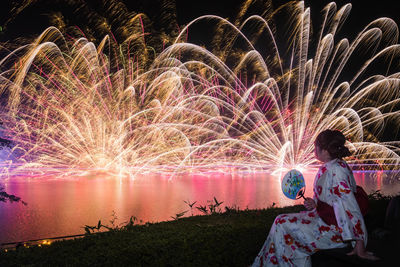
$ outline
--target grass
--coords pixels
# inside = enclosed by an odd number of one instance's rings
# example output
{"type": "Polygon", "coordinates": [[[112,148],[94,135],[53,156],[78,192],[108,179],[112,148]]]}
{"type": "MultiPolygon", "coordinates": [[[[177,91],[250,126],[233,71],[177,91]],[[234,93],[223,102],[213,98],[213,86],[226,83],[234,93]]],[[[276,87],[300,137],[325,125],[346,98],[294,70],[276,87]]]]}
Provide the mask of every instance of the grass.
{"type": "MultiPolygon", "coordinates": [[[[0,266],[19,266],[23,265],[36,266],[63,266],[78,265],[91,266],[95,265],[120,266],[245,266],[251,264],[261,247],[276,216],[282,213],[299,212],[305,208],[300,205],[282,208],[272,207],[261,210],[247,210],[227,209],[224,213],[215,212],[206,216],[195,216],[180,218],[169,222],[149,223],[142,225],[136,225],[133,220],[125,226],[113,228],[106,232],[93,234],[93,230],[83,238],[71,240],[58,241],[49,246],[23,248],[7,252],[0,252],[0,266]]],[[[382,196],[378,194],[370,195],[370,213],[365,218],[369,232],[383,224],[386,207],[391,197],[382,196]]]]}

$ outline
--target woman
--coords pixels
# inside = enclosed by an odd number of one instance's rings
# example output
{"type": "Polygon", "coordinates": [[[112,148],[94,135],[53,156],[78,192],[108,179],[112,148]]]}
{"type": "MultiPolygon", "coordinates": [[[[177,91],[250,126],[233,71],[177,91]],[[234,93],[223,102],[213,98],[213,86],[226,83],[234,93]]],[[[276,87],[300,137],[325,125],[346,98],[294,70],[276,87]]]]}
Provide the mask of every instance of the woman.
{"type": "Polygon", "coordinates": [[[347,255],[354,255],[371,260],[379,259],[365,249],[367,241],[367,233],[363,217],[354,195],[356,191],[356,184],[351,169],[342,158],[351,155],[350,151],[345,146],[345,136],[338,130],[325,130],[318,135],[315,141],[315,157],[324,163],[320,168],[314,181],[314,198],[305,198],[304,205],[307,211],[290,214],[283,214],[276,217],[268,236],[261,250],[255,260],[252,266],[311,266],[311,255],[320,249],[329,249],[347,247],[346,242],[352,241],[354,249],[347,255]],[[333,207],[337,225],[329,225],[320,218],[316,209],[318,201],[322,201],[333,207]]]}

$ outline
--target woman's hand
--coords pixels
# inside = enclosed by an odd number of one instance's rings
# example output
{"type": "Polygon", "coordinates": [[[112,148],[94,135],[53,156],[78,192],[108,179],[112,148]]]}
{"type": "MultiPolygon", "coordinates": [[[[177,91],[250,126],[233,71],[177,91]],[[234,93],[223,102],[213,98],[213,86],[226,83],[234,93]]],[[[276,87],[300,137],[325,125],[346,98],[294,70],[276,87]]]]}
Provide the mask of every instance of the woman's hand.
{"type": "Polygon", "coordinates": [[[307,210],[313,210],[316,206],[316,205],[315,201],[311,198],[305,198],[304,202],[303,206],[304,205],[307,210]]]}
{"type": "Polygon", "coordinates": [[[380,260],[379,258],[372,254],[374,253],[367,251],[365,247],[364,246],[364,241],[362,240],[357,240],[356,243],[356,247],[355,245],[354,249],[350,252],[346,254],[350,256],[352,255],[356,255],[361,258],[369,260],[374,260],[372,261],[380,260]]]}

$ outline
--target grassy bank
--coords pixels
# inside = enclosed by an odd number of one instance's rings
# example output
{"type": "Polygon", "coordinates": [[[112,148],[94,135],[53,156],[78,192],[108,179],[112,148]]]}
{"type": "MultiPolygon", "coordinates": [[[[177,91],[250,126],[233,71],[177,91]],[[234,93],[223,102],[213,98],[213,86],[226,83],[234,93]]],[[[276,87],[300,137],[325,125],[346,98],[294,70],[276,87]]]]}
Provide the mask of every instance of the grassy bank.
{"type": "MultiPolygon", "coordinates": [[[[204,216],[196,216],[183,218],[174,221],[140,225],[132,225],[119,230],[112,230],[104,233],[90,234],[83,238],[55,242],[49,246],[22,248],[12,251],[0,253],[0,266],[41,265],[61,266],[70,265],[109,265],[166,266],[247,266],[251,263],[263,244],[274,219],[278,214],[296,212],[303,210],[303,206],[293,206],[282,208],[272,208],[261,210],[232,211],[204,216]]],[[[371,213],[365,218],[370,233],[383,225],[387,205],[390,198],[375,195],[370,198],[371,213]]]]}

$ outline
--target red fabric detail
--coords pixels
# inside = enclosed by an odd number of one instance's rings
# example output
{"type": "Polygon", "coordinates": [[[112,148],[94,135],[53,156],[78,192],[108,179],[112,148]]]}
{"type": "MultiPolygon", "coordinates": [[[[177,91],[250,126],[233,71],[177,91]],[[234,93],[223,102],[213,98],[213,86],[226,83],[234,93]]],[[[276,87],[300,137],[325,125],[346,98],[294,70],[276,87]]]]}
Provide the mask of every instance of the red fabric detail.
{"type": "Polygon", "coordinates": [[[278,263],[277,257],[276,256],[272,256],[270,259],[270,262],[275,265],[279,264],[278,263]]]}
{"type": "Polygon", "coordinates": [[[343,231],[343,229],[337,226],[335,226],[335,230],[339,232],[341,234],[343,231]]]}
{"type": "MultiPolygon", "coordinates": [[[[317,203],[317,211],[322,220],[329,225],[333,225],[338,226],[334,212],[334,211],[333,207],[326,203],[322,201],[318,200],[317,203]]],[[[366,193],[362,187],[358,186],[357,185],[357,190],[355,194],[354,195],[359,206],[361,212],[364,217],[367,213],[369,208],[368,197],[367,193],[366,193]]]]}
{"type": "Polygon", "coordinates": [[[343,162],[340,161],[338,162],[341,167],[343,168],[347,168],[347,164],[346,164],[343,162]]]}
{"type": "Polygon", "coordinates": [[[275,224],[282,224],[286,222],[286,220],[281,218],[277,218],[279,219],[276,219],[275,224]]]}
{"type": "Polygon", "coordinates": [[[357,187],[357,191],[356,189],[355,197],[359,206],[361,212],[364,217],[368,212],[369,208],[368,194],[367,196],[367,194],[362,187],[358,186],[357,187]]]}
{"type": "Polygon", "coordinates": [[[361,227],[361,223],[359,219],[358,221],[354,228],[354,233],[356,236],[363,235],[364,233],[361,227]]]}
{"type": "Polygon", "coordinates": [[[271,243],[269,251],[269,253],[275,253],[275,247],[274,243],[271,243]]]}
{"type": "Polygon", "coordinates": [[[317,186],[317,191],[318,195],[321,195],[322,191],[322,187],[321,186],[317,186]]]}
{"type": "Polygon", "coordinates": [[[341,197],[341,195],[339,191],[339,186],[335,186],[337,187],[333,187],[333,193],[337,195],[339,197],[341,197]]]}
{"type": "Polygon", "coordinates": [[[284,236],[285,242],[288,246],[289,245],[293,244],[293,240],[294,241],[292,237],[290,236],[292,235],[287,234],[285,235],[284,236]]]}
{"type": "Polygon", "coordinates": [[[328,232],[330,229],[331,228],[327,226],[323,226],[323,225],[319,227],[320,234],[321,233],[324,231],[328,232]]]}
{"type": "Polygon", "coordinates": [[[351,213],[351,211],[350,213],[347,209],[346,212],[347,216],[351,219],[353,218],[353,215],[351,213]]]}
{"type": "Polygon", "coordinates": [[[334,242],[338,243],[342,243],[343,241],[340,235],[335,235],[331,237],[331,240],[334,242]]]}

